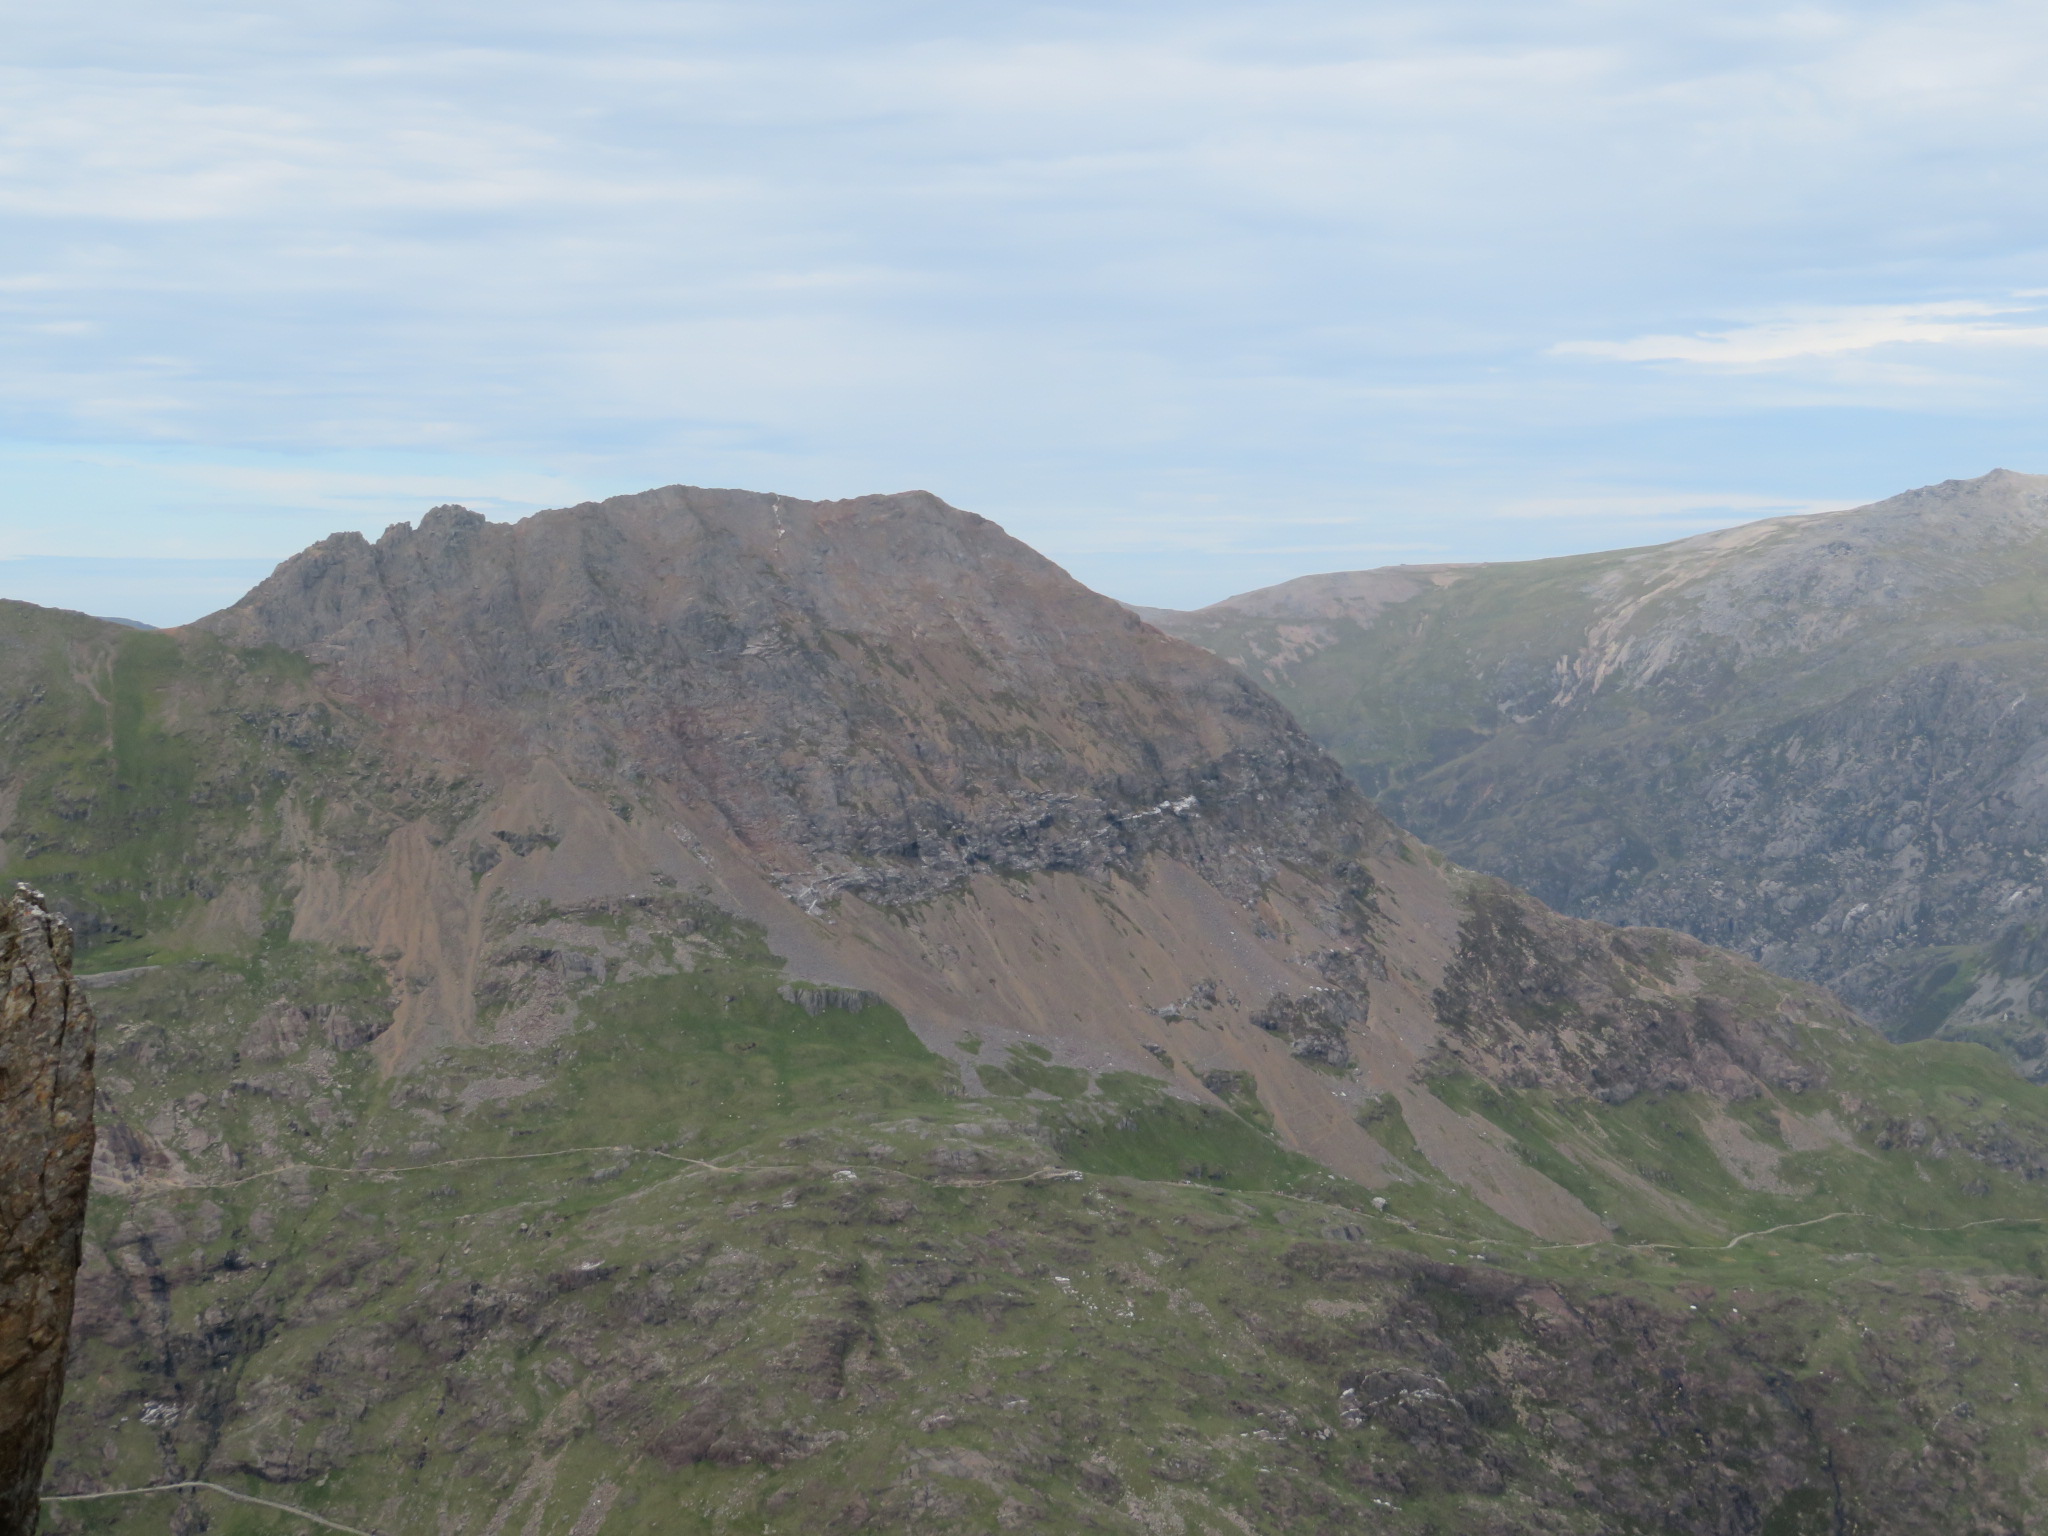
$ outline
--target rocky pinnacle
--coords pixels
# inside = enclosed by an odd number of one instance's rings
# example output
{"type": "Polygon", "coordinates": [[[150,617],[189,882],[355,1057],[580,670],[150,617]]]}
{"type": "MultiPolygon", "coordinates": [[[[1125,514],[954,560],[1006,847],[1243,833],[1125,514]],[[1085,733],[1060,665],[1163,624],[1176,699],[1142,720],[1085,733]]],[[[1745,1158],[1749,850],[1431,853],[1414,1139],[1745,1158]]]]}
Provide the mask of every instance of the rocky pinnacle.
{"type": "Polygon", "coordinates": [[[0,1211],[0,1536],[27,1536],[37,1527],[38,1490],[61,1395],[93,1147],[93,1015],[71,973],[72,935],[62,920],[45,908],[41,894],[21,885],[0,910],[0,1211]]]}

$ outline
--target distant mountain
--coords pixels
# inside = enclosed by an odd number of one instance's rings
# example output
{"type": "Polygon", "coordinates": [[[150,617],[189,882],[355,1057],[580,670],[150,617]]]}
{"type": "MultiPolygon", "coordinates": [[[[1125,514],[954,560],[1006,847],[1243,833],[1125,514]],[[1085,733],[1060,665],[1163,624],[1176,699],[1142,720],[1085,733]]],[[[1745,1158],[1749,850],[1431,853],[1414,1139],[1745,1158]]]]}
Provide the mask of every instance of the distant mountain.
{"type": "Polygon", "coordinates": [[[1612,922],[1669,925],[1837,990],[1902,1040],[1937,1035],[1992,1043],[2035,1077],[2048,1068],[2048,478],[1999,471],[1836,514],[1775,519],[1648,549],[1511,564],[1403,568],[1308,577],[1185,614],[1147,613],[1152,622],[1229,657],[1274,691],[1390,812],[1464,862],[1520,882],[1563,910],[1612,922]]]}
{"type": "MultiPolygon", "coordinates": [[[[383,535],[316,544],[220,615],[160,634],[0,603],[0,825],[8,874],[34,877],[71,914],[101,1023],[101,1138],[54,1491],[63,1496],[201,1478],[384,1535],[764,1531],[1926,1531],[2019,1528],[2043,1419],[2024,1364],[2048,1317],[2040,1244],[2048,1095],[1968,1046],[1889,1046],[1824,992],[1672,932],[1600,927],[1457,868],[1389,823],[1261,687],[1080,586],[989,522],[917,493],[830,503],[675,487],[497,525],[451,506],[383,535]]],[[[240,1510],[195,1490],[47,1507],[52,1531],[197,1529],[240,1510]]]]}

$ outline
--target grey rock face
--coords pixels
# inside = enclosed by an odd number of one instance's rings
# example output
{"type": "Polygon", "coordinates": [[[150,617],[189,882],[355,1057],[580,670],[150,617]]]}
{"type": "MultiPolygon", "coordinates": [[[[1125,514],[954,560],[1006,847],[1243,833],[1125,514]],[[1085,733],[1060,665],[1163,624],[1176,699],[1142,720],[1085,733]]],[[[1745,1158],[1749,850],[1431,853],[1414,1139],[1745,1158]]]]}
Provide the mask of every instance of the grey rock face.
{"type": "Polygon", "coordinates": [[[1999,471],[1842,513],[1774,520],[1657,548],[1511,565],[1421,568],[1311,578],[1155,622],[1230,657],[1272,688],[1397,819],[1469,864],[1519,882],[1562,910],[1614,923],[1670,926],[1835,988],[1901,1038],[1940,1033],[1998,1044],[2030,1073],[2048,1069],[2048,600],[2048,479],[1999,471]]]}
{"type": "Polygon", "coordinates": [[[27,1536],[38,1524],[38,1491],[59,1405],[93,1145],[93,1018],[83,992],[71,978],[71,935],[62,921],[45,910],[40,895],[23,887],[0,910],[0,1135],[0,1536],[27,1536]]]}

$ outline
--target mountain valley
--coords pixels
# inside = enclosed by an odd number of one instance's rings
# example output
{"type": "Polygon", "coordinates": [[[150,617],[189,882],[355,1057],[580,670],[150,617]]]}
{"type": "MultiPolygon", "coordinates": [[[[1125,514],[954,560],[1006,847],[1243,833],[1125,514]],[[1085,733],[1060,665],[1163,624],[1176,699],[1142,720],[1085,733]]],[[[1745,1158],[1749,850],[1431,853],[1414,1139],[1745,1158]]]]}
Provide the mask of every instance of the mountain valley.
{"type": "MultiPolygon", "coordinates": [[[[1608,927],[1458,865],[1383,816],[1345,768],[1411,819],[1479,685],[1444,661],[1444,704],[1347,737],[1316,721],[1392,622],[1493,578],[1423,571],[1335,592],[1339,621],[1252,616],[1241,647],[1207,620],[1154,616],[1247,663],[1238,668],[1087,590],[988,521],[919,493],[830,502],[677,486],[496,525],[460,507],[305,550],[230,609],[171,632],[0,602],[0,858],[68,917],[99,1026],[99,1139],[67,1390],[42,1520],[50,1533],[292,1529],[264,1498],[373,1536],[585,1536],[737,1531],[1470,1532],[2001,1532],[2041,1529],[2048,1095],[1977,1043],[1886,1039],[1821,987],[1661,927],[1608,927]]],[[[1622,635],[1567,702],[1604,704],[1638,655],[1622,635]]],[[[1496,675],[1552,677],[1546,629],[1496,675]]],[[[1557,884],[1445,838],[1458,857],[1553,892],[1557,884]]],[[[2035,486],[1969,492],[2032,507],[2035,486]]],[[[1706,676],[1671,661],[1644,688],[1706,676]]]]}

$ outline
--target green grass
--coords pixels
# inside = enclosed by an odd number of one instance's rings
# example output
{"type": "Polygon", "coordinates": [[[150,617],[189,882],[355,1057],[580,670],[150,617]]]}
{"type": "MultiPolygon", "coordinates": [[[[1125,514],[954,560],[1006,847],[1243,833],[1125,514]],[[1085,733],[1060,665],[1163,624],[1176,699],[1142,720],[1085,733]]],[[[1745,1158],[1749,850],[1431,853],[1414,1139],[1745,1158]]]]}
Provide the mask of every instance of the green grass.
{"type": "Polygon", "coordinates": [[[1310,1191],[1335,1194],[1327,1171],[1313,1161],[1282,1148],[1265,1129],[1231,1108],[1182,1100],[1165,1092],[1153,1079],[1130,1073],[1104,1073],[1099,1080],[1105,1102],[1085,1115],[1076,1113],[1056,1133],[1054,1144],[1063,1162],[1090,1173],[1172,1182],[1196,1182],[1243,1190],[1310,1191]]]}
{"type": "MultiPolygon", "coordinates": [[[[510,1500],[509,1527],[569,1528],[604,1482],[617,1487],[606,1536],[826,1528],[857,1492],[887,1529],[998,1529],[1007,1500],[1061,1530],[1139,1531],[1127,1498],[1258,1517],[1272,1531],[1312,1530],[1334,1510],[1403,1534],[1470,1527],[1532,1495],[1554,1443],[1503,1398],[1488,1360],[1532,1360],[1557,1347],[1522,1304],[1464,1276],[1508,1268],[1562,1290],[1618,1352],[1597,1385],[1611,1416],[1620,1386],[1681,1368],[1718,1458],[1755,1457],[1772,1399],[1746,1397],[1733,1344],[1850,1403],[1872,1446],[1915,1446],[1926,1432],[1860,1353],[1861,1327],[1910,1352],[1915,1378],[1983,1404],[1985,1479],[2032,1454],[1995,1407],[1985,1349],[1960,1358],[1905,1341],[1899,1320],[1931,1305],[1921,1281],[2040,1273],[2040,1231],[1923,1234],[1840,1223],[1719,1249],[1543,1246],[1458,1195],[1416,1182],[1393,1185],[1386,1213],[1232,1108],[1174,1099],[1149,1077],[1115,1073],[1053,1098],[961,1098],[956,1076],[885,1006],[812,1016],[776,997],[779,970],[748,931],[732,927],[693,950],[695,969],[588,991],[579,1029],[537,1055],[470,1046],[385,1082],[361,1055],[254,1065],[219,1116],[247,1174],[265,1159],[329,1165],[290,1177],[94,1204],[94,1244],[117,1253],[124,1224],[141,1220],[164,1270],[168,1360],[94,1340],[82,1354],[57,1472],[124,1486],[160,1479],[165,1463],[397,1536],[435,1530],[450,1499],[471,1532],[510,1500]],[[1337,1421],[1339,1384],[1372,1370],[1427,1370],[1479,1404],[1481,1445],[1516,1471],[1498,1496],[1468,1486],[1469,1452],[1337,1421]],[[736,1433],[809,1446],[790,1460],[665,1464],[650,1449],[702,1400],[736,1433]],[[191,1413],[164,1436],[139,1424],[140,1403],[177,1398],[191,1413]],[[1382,1508],[1357,1467],[1398,1468],[1404,1491],[1382,1508]],[[561,1457],[544,1491],[517,1492],[546,1445],[561,1457]],[[1096,1456],[1116,1467],[1113,1498],[1086,1492],[1096,1456]],[[530,1076],[531,1091],[477,1100],[476,1086],[530,1076]],[[1087,1172],[1080,1183],[1025,1178],[1050,1161],[1087,1172]]],[[[378,1003],[363,957],[289,945],[242,962],[171,966],[107,992],[108,1072],[137,1076],[136,1099],[167,1106],[210,1091],[207,1066],[279,987],[378,1003]]],[[[1439,1091],[1545,1157],[1591,1137],[1608,1157],[1666,1170],[1674,1192],[1737,1215],[1726,1177],[1702,1158],[1691,1099],[1591,1108],[1447,1079],[1439,1091]]],[[[1977,1126],[2014,1118],[1988,1055],[1935,1046],[1872,1057],[1897,1079],[1840,1084],[1977,1126]]],[[[1603,1480],[1684,1478],[1645,1421],[1602,1450],[1603,1480]]],[[[53,1512],[56,1534],[162,1530],[168,1508],[114,1502],[53,1512]]],[[[1917,1175],[1905,1154],[1842,1151],[1875,1200],[1917,1175]]],[[[215,1530],[289,1531],[290,1517],[212,1504],[215,1530]]],[[[1792,1490],[1764,1515],[1795,1532],[1812,1508],[1792,1490]]],[[[1397,1113],[1372,1122],[1397,1155],[1415,1155],[1397,1113]]],[[[1629,1528],[1584,1507],[1562,1529],[1629,1528]]],[[[1955,1201],[1953,1182],[1928,1188],[1928,1209],[1955,1201]]],[[[1997,1310],[1951,1326],[2005,1329],[1997,1310]]]]}
{"type": "Polygon", "coordinates": [[[1062,1099],[1079,1097],[1088,1091],[1091,1079],[1087,1072],[1054,1064],[1047,1049],[1028,1041],[1011,1046],[1004,1065],[977,1066],[978,1074],[987,1091],[1004,1096],[1027,1096],[1034,1093],[1062,1099]]]}
{"type": "Polygon", "coordinates": [[[606,988],[594,998],[589,1010],[599,1037],[578,1052],[562,1083],[561,1096],[588,1112],[548,1115],[546,1137],[571,1146],[586,1136],[665,1141],[694,1130],[706,1156],[755,1144],[765,1130],[803,1121],[820,1112],[903,1114],[945,1107],[958,1093],[956,1073],[919,1044],[896,1011],[883,1005],[813,1016],[775,996],[776,975],[764,969],[749,974],[714,971],[643,979],[606,988]]]}
{"type": "Polygon", "coordinates": [[[1915,1042],[1930,1038],[1969,997],[1976,986],[1978,977],[1978,956],[1969,949],[1957,951],[1933,965],[1921,980],[1917,992],[1900,1022],[1889,1033],[1900,1042],[1915,1042]]]}
{"type": "Polygon", "coordinates": [[[1429,1168],[1427,1158],[1421,1151],[1407,1123],[1398,1098],[1391,1094],[1380,1094],[1358,1111],[1358,1121],[1378,1143],[1408,1169],[1420,1172],[1429,1168]]]}

